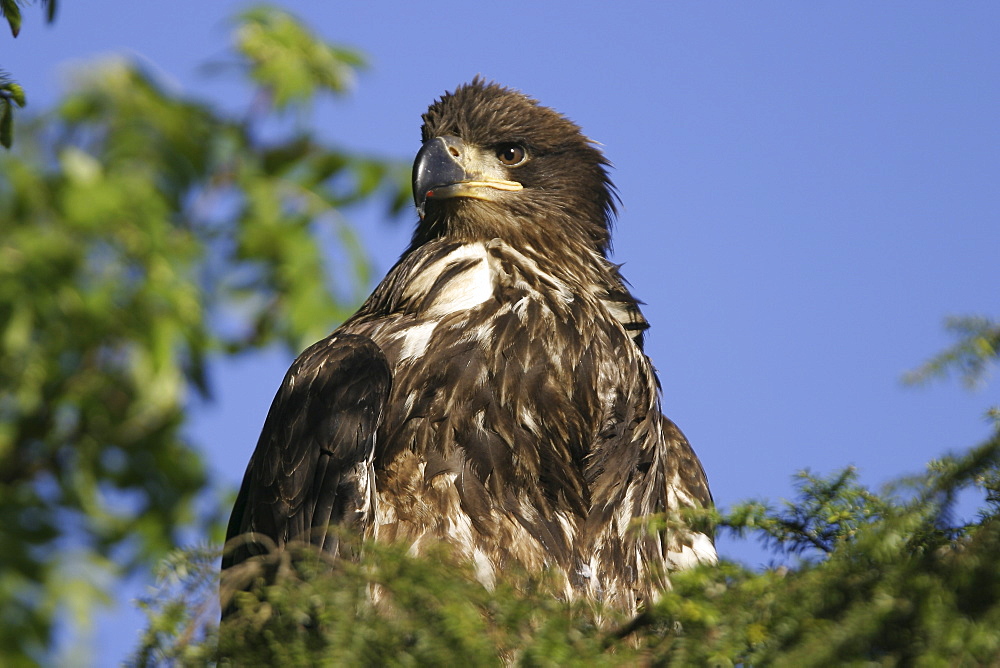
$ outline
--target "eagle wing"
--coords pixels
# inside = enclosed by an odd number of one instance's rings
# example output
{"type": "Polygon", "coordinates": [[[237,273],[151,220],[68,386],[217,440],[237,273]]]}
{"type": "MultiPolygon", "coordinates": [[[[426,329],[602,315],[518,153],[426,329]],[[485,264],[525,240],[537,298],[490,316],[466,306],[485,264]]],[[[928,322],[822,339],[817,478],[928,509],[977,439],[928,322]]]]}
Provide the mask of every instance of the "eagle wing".
{"type": "Polygon", "coordinates": [[[337,332],[305,350],[290,367],[273,401],[246,472],[227,530],[227,549],[221,566],[224,570],[293,541],[313,543],[334,556],[340,549],[338,532],[329,530],[332,525],[350,526],[358,535],[371,518],[374,481],[372,462],[376,434],[392,384],[390,368],[380,347],[367,337],[337,332]]]}

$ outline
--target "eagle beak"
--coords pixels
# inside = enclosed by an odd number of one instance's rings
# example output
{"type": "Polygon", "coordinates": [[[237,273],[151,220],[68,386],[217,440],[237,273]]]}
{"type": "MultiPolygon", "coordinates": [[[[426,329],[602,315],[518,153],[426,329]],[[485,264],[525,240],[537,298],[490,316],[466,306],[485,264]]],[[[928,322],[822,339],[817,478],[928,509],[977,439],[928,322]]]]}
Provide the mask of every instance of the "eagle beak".
{"type": "Polygon", "coordinates": [[[415,159],[412,175],[414,200],[421,219],[425,216],[425,206],[428,199],[440,199],[463,197],[485,200],[496,200],[501,192],[520,191],[524,187],[518,182],[502,179],[502,167],[490,164],[483,152],[468,146],[459,138],[452,136],[442,136],[425,141],[415,159]]]}

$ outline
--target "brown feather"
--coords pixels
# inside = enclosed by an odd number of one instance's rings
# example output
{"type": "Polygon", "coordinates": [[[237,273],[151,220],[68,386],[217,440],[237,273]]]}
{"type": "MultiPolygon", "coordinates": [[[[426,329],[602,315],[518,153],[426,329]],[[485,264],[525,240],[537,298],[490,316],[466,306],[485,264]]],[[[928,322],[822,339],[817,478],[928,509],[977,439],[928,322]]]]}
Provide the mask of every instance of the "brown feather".
{"type": "MultiPolygon", "coordinates": [[[[641,346],[647,323],[616,266],[607,259],[616,198],[604,156],[573,122],[519,93],[478,79],[439,99],[424,116],[423,139],[452,135],[472,147],[488,148],[510,142],[526,147],[530,160],[508,172],[523,187],[516,195],[492,201],[462,198],[430,200],[408,250],[358,312],[331,336],[299,357],[278,393],[250,465],[228,530],[231,538],[250,530],[263,533],[278,545],[293,539],[309,540],[336,554],[338,546],[321,524],[347,525],[364,537],[407,542],[416,552],[428,541],[448,541],[476,562],[485,583],[512,561],[529,569],[556,568],[565,572],[571,589],[630,611],[668,585],[665,571],[716,558],[710,536],[679,529],[667,535],[641,530],[653,514],[712,504],[704,471],[684,435],[660,413],[658,379],[641,346]]],[[[227,568],[255,554],[244,548],[223,562],[227,568]]]]}

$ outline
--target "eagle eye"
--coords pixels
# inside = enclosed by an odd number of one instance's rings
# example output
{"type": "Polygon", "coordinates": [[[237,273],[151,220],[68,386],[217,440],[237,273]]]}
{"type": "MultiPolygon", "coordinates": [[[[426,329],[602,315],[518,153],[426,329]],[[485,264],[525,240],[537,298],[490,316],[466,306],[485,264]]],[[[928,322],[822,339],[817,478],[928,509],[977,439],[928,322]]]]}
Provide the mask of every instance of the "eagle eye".
{"type": "Polygon", "coordinates": [[[507,166],[517,166],[523,163],[527,158],[527,154],[524,148],[519,144],[502,144],[497,147],[496,152],[497,157],[501,163],[507,166]]]}

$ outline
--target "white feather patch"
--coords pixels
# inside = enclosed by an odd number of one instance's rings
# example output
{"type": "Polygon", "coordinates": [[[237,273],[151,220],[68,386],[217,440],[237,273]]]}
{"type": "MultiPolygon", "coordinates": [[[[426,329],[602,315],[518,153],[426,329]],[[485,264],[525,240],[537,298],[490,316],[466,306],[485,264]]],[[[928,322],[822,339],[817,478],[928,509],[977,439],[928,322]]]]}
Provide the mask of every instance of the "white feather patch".
{"type": "Polygon", "coordinates": [[[494,590],[496,577],[494,566],[492,562],[482,549],[477,547],[473,554],[473,561],[475,566],[476,578],[484,587],[490,590],[494,590]]]}
{"type": "Polygon", "coordinates": [[[667,554],[667,560],[669,567],[673,570],[692,568],[700,564],[715,564],[718,560],[717,552],[711,540],[704,534],[698,532],[689,534],[691,541],[691,546],[684,545],[680,550],[670,550],[667,554]]]}
{"type": "Polygon", "coordinates": [[[400,360],[418,357],[422,355],[426,349],[432,334],[438,323],[436,320],[419,324],[401,331],[399,336],[403,339],[400,355],[400,360]]]}
{"type": "Polygon", "coordinates": [[[417,299],[431,291],[440,276],[458,263],[472,262],[470,266],[449,280],[446,285],[440,287],[432,302],[428,307],[426,312],[429,316],[440,317],[452,313],[473,308],[491,298],[494,292],[494,276],[487,259],[486,249],[482,243],[464,244],[428,266],[418,268],[414,277],[405,288],[404,296],[413,299],[417,299]]]}

